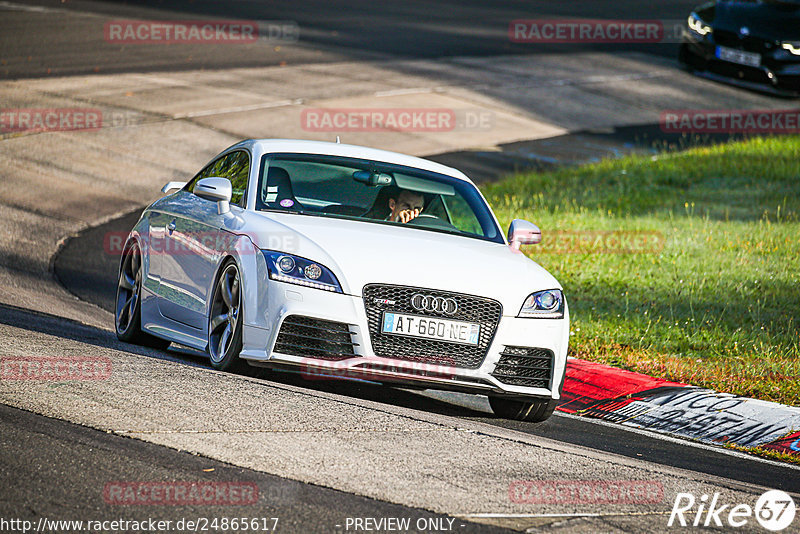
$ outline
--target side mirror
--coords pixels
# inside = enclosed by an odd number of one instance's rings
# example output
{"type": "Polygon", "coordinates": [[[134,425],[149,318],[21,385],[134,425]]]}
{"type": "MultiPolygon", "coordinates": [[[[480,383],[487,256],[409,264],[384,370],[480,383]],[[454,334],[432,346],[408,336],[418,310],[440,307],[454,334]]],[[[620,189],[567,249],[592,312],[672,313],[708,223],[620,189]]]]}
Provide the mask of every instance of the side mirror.
{"type": "Polygon", "coordinates": [[[232,187],[230,181],[226,178],[216,177],[202,178],[195,184],[193,192],[196,195],[207,200],[217,202],[218,214],[224,214],[230,211],[229,203],[232,195],[232,187]]]}
{"type": "Polygon", "coordinates": [[[519,250],[521,245],[532,244],[537,244],[541,242],[541,230],[534,224],[521,219],[514,219],[511,223],[508,232],[508,238],[509,244],[513,250],[519,250]]]}
{"type": "Polygon", "coordinates": [[[179,190],[186,186],[188,182],[174,181],[170,181],[162,187],[161,192],[165,194],[170,192],[174,190],[179,190]]]}

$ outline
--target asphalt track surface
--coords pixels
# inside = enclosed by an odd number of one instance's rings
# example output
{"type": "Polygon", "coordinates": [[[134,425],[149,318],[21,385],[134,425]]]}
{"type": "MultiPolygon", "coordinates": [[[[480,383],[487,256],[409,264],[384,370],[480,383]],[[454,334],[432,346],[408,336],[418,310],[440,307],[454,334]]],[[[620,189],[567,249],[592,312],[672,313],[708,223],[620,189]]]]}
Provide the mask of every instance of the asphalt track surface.
{"type": "Polygon", "coordinates": [[[8,78],[97,73],[129,72],[133,70],[170,71],[189,69],[211,69],[395,57],[408,58],[434,58],[454,56],[490,56],[504,54],[572,53],[586,51],[637,51],[673,58],[678,47],[674,42],[645,44],[525,44],[511,42],[508,37],[509,22],[519,19],[585,18],[683,21],[698,1],[692,0],[641,2],[630,0],[576,0],[572,2],[451,0],[436,2],[376,2],[368,0],[282,2],[251,0],[224,2],[212,0],[188,1],[117,1],[95,2],[72,0],[67,2],[35,0],[31,2],[7,2],[0,23],[1,74],[8,78]],[[105,44],[102,32],[105,22],[119,19],[288,21],[299,27],[299,41],[266,40],[235,47],[179,44],[166,51],[146,45],[105,44]],[[57,23],[37,9],[58,10],[61,15],[57,23]]]}
{"type": "MultiPolygon", "coordinates": [[[[159,521],[206,518],[240,517],[266,519],[270,529],[276,517],[278,532],[333,532],[345,524],[348,517],[408,517],[415,523],[420,520],[448,521],[446,517],[423,510],[397,505],[237,467],[214,460],[34,414],[0,404],[0,448],[2,452],[0,517],[20,517],[19,503],[25,503],[34,516],[62,520],[103,521],[120,518],[130,521],[146,521],[152,517],[159,521]],[[145,481],[149,480],[212,483],[227,482],[257,486],[258,503],[236,506],[221,504],[214,505],[128,506],[108,501],[103,491],[109,481],[145,481]]],[[[501,532],[505,530],[450,517],[459,532],[501,532]]]]}
{"type": "MultiPolygon", "coordinates": [[[[262,377],[310,388],[321,388],[338,394],[393,404],[409,408],[477,420],[510,429],[611,453],[731,479],[742,482],[753,483],[793,492],[800,492],[800,477],[796,471],[787,476],[787,467],[769,462],[729,453],[679,440],[665,440],[652,433],[636,432],[616,426],[559,414],[540,425],[495,418],[469,396],[443,393],[433,398],[418,392],[345,381],[320,383],[305,381],[296,376],[283,373],[260,371],[262,377]]],[[[85,231],[67,241],[55,259],[55,273],[61,283],[80,298],[93,303],[108,311],[113,311],[118,264],[118,257],[108,245],[125,236],[137,221],[141,212],[137,211],[85,231]]],[[[164,357],[194,365],[209,366],[206,359],[192,352],[171,349],[163,353],[164,357]]]]}

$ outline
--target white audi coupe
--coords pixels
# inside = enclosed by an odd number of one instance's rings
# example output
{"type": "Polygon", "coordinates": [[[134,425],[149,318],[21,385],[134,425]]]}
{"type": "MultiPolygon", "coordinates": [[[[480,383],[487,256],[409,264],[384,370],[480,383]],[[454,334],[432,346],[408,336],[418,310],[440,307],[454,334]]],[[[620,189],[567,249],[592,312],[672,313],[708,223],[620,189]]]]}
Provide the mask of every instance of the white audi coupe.
{"type": "Polygon", "coordinates": [[[310,378],[347,378],[419,388],[444,389],[487,395],[496,415],[530,422],[548,419],[559,399],[565,374],[569,329],[568,307],[559,282],[543,268],[520,252],[520,245],[539,243],[540,229],[527,221],[513,220],[506,237],[478,188],[460,171],[423,159],[375,149],[336,143],[269,139],[243,141],[223,151],[188,182],[169,182],[162,191],[168,194],[146,208],[125,242],[120,264],[115,319],[117,336],[123,341],[164,348],[172,342],[207,352],[214,369],[237,370],[246,365],[295,370],[310,378]]]}

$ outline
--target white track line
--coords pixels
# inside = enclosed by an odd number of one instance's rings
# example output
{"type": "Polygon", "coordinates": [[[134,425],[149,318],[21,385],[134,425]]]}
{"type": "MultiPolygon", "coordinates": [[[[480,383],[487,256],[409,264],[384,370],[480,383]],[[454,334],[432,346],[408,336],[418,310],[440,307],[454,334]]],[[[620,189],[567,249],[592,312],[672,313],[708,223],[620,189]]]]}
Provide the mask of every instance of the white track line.
{"type": "Polygon", "coordinates": [[[5,1],[0,1],[0,9],[3,9],[15,11],[36,12],[39,13],[58,12],[63,10],[55,8],[50,8],[39,6],[28,5],[5,1]]]}
{"type": "Polygon", "coordinates": [[[198,111],[180,114],[172,115],[173,119],[193,118],[217,115],[264,109],[283,107],[293,106],[302,104],[302,99],[296,99],[294,100],[286,100],[256,104],[232,107],[198,111]]]}
{"type": "Polygon", "coordinates": [[[459,517],[468,518],[507,518],[511,519],[516,518],[570,518],[593,517],[628,516],[659,515],[667,515],[671,513],[670,511],[654,511],[650,512],[620,512],[598,513],[524,513],[517,514],[509,513],[476,513],[459,515],[459,517]]]}

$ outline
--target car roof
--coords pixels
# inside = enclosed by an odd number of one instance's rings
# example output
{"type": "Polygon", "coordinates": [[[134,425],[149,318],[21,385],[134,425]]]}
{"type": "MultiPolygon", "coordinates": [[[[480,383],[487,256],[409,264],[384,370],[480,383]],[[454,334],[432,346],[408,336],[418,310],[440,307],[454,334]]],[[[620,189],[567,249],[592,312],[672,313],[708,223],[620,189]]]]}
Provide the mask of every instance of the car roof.
{"type": "Polygon", "coordinates": [[[319,154],[366,159],[416,168],[447,175],[467,182],[474,183],[459,170],[425,159],[384,150],[355,145],[319,141],[284,139],[251,139],[237,144],[236,146],[252,144],[253,148],[257,147],[261,153],[290,153],[319,154]]]}

